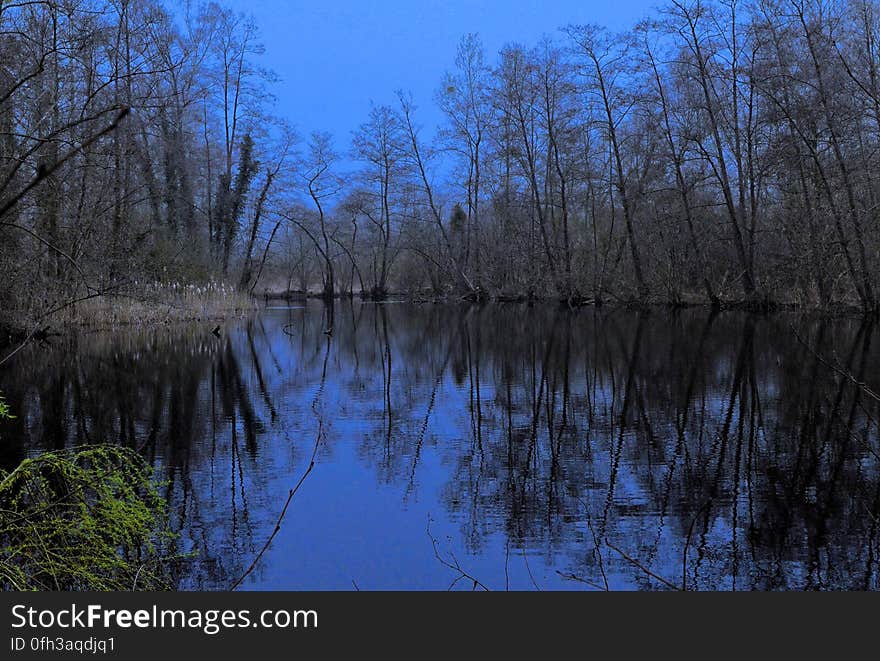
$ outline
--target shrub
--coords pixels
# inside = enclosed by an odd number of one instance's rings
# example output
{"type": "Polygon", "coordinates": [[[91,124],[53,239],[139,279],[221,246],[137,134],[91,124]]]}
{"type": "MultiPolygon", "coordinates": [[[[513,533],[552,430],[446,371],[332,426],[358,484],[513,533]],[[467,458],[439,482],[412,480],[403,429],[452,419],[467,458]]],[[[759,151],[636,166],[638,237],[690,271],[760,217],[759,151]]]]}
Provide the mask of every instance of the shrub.
{"type": "Polygon", "coordinates": [[[132,450],[110,445],[47,453],[24,461],[11,473],[0,475],[0,586],[7,590],[157,590],[171,588],[171,573],[167,550],[172,537],[167,527],[166,507],[153,480],[151,468],[132,450]]]}

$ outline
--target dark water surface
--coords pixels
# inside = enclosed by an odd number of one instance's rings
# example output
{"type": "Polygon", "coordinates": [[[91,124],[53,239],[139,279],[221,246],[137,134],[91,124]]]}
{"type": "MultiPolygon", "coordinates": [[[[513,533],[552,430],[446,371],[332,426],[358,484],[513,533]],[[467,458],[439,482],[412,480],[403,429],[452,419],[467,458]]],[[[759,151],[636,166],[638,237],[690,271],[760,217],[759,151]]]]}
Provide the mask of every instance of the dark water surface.
{"type": "MultiPolygon", "coordinates": [[[[210,334],[213,323],[110,333],[86,333],[23,351],[0,372],[0,386],[18,419],[3,424],[0,463],[6,469],[43,450],[96,442],[114,442],[138,448],[162,477],[181,548],[196,555],[182,566],[179,588],[224,589],[244,571],[271,531],[289,490],[303,474],[318,439],[317,464],[293,500],[280,532],[245,587],[256,589],[445,589],[460,575],[438,559],[459,567],[491,589],[565,589],[686,587],[690,589],[877,589],[880,515],[879,404],[869,394],[828,366],[833,364],[880,391],[878,328],[858,319],[827,320],[703,311],[562,310],[551,307],[336,303],[332,321],[324,305],[312,301],[300,307],[266,310],[253,320],[228,323],[219,339],[210,334]],[[794,329],[822,358],[798,341],[794,329]]],[[[462,579],[454,587],[471,590],[474,581],[462,579]]]]}

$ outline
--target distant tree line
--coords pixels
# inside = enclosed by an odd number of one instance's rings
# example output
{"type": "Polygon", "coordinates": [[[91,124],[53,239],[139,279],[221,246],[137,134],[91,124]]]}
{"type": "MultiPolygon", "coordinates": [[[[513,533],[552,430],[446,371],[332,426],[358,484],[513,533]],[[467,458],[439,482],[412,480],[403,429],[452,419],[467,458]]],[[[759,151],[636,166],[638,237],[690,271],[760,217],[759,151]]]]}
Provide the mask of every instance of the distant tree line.
{"type": "Polygon", "coordinates": [[[401,91],[391,105],[374,105],[347,147],[321,132],[300,142],[284,122],[270,117],[272,74],[259,68],[259,38],[252,23],[216,5],[174,12],[154,0],[71,0],[0,4],[0,209],[61,158],[66,160],[0,219],[0,306],[25,307],[92,292],[132,291],[144,280],[225,278],[246,292],[280,289],[382,298],[394,290],[482,298],[548,297],[570,302],[632,302],[850,305],[877,311],[880,200],[880,5],[872,0],[720,0],[715,2],[674,0],[623,35],[586,25],[571,25],[531,46],[511,43],[490,59],[476,34],[461,39],[452,70],[440,81],[434,98],[446,119],[434,136],[421,128],[412,98],[401,91]],[[100,140],[86,143],[127,108],[132,111],[100,140]]]}

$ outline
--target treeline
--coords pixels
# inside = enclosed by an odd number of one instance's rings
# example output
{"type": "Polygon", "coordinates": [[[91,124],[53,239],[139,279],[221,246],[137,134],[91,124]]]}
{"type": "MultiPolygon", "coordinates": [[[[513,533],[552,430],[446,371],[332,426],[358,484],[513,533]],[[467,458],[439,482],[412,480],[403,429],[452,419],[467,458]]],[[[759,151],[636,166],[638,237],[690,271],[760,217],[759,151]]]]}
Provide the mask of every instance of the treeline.
{"type": "Polygon", "coordinates": [[[824,306],[845,301],[873,311],[877,307],[880,98],[877,43],[880,32],[880,9],[875,2],[758,1],[672,2],[624,35],[613,35],[596,26],[569,26],[533,47],[511,44],[489,63],[476,36],[462,40],[453,71],[441,83],[435,96],[447,119],[433,150],[419,137],[405,96],[397,107],[376,110],[359,135],[376,136],[361,153],[377,165],[372,172],[385,173],[384,163],[397,164],[380,182],[397,191],[400,244],[411,283],[421,271],[434,289],[453,287],[477,295],[549,295],[566,300],[661,300],[673,303],[738,301],[755,305],[782,302],[824,306]],[[453,174],[443,192],[431,189],[429,157],[443,155],[453,174]]]}
{"type": "Polygon", "coordinates": [[[301,141],[268,111],[270,73],[260,70],[255,26],[216,5],[173,14],[153,0],[10,3],[0,10],[0,199],[11,199],[36,179],[46,179],[0,220],[0,304],[135,288],[134,281],[223,278],[250,292],[293,289],[378,297],[402,290],[481,298],[551,297],[570,302],[781,303],[826,307],[842,303],[877,310],[880,166],[880,6],[872,1],[767,0],[670,3],[623,35],[594,26],[572,25],[531,47],[512,43],[490,58],[475,34],[461,39],[452,70],[438,83],[435,99],[446,119],[434,136],[421,128],[410,96],[400,92],[392,105],[375,105],[348,145],[319,132],[301,141]],[[99,140],[88,142],[129,108],[131,112],[99,140]]]}

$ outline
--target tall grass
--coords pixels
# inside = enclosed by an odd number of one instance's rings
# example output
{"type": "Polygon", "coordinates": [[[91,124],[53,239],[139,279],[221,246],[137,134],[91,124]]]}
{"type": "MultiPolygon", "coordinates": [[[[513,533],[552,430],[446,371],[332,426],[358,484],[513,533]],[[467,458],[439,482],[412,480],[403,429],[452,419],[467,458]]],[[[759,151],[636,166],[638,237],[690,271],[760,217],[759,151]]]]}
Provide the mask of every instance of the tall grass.
{"type": "Polygon", "coordinates": [[[217,320],[231,317],[246,316],[258,307],[255,299],[222,282],[210,281],[202,284],[186,284],[175,282],[135,283],[123,293],[106,294],[70,305],[56,315],[53,320],[58,323],[66,323],[94,327],[168,323],[182,321],[196,321],[217,320]]]}

